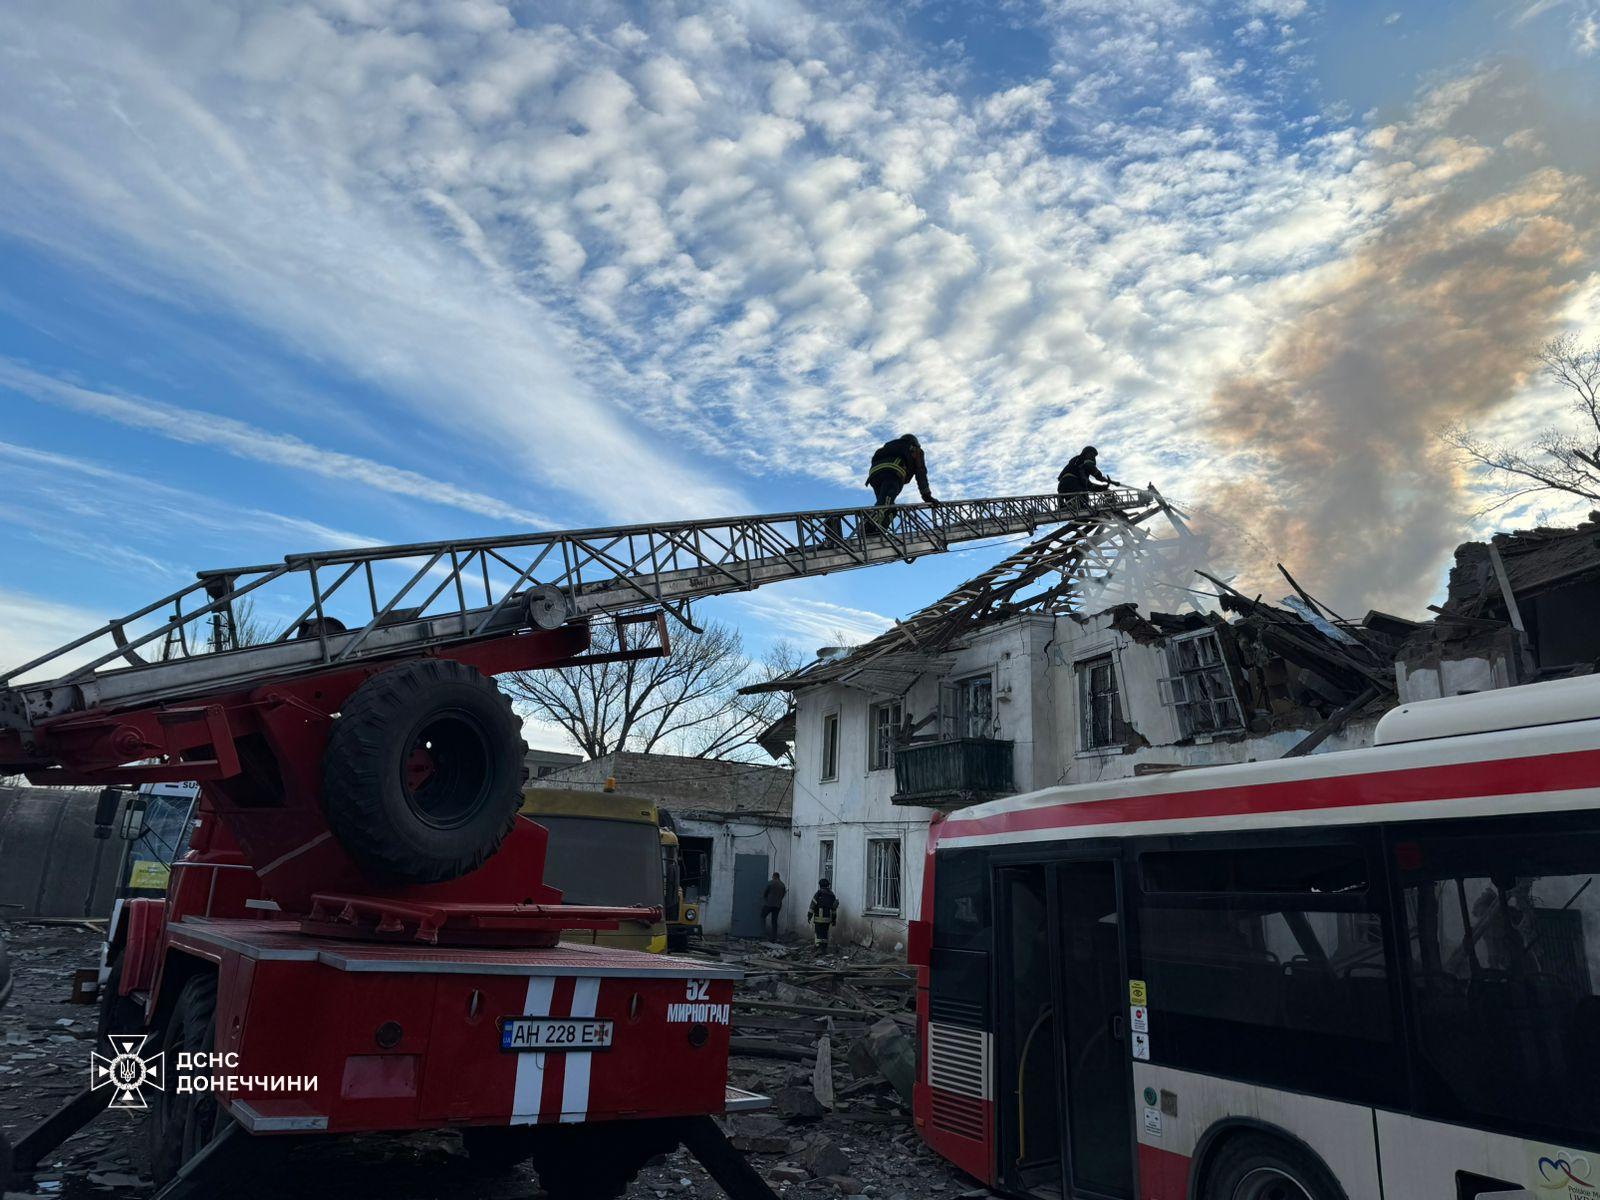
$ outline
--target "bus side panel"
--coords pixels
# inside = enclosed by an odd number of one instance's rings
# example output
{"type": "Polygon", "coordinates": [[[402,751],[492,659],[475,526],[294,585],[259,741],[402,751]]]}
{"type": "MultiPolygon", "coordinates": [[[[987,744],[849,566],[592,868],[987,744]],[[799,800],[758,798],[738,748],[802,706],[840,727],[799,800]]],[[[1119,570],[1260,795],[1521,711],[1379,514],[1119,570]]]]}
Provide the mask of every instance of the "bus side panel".
{"type": "MultiPolygon", "coordinates": [[[[996,1185],[995,1125],[989,1045],[991,1040],[987,1031],[954,1030],[960,1054],[963,1042],[978,1039],[975,1065],[984,1077],[976,1096],[933,1087],[927,1080],[933,1054],[948,1054],[946,1038],[936,1050],[930,1041],[928,987],[919,985],[917,996],[918,1052],[913,1093],[914,1123],[929,1147],[968,1174],[992,1186],[996,1185]]],[[[929,971],[919,968],[919,982],[927,980],[929,971]]]]}
{"type": "Polygon", "coordinates": [[[1377,1122],[1386,1195],[1424,1200],[1457,1200],[1456,1174],[1459,1170],[1523,1187],[1536,1194],[1572,1198],[1600,1196],[1600,1154],[1585,1154],[1572,1147],[1509,1136],[1398,1113],[1378,1111],[1377,1122]]]}
{"type": "MultiPolygon", "coordinates": [[[[1217,1124],[1231,1118],[1283,1131],[1300,1140],[1322,1159],[1335,1176],[1349,1200],[1381,1200],[1372,1112],[1369,1107],[1195,1074],[1137,1061],[1134,1065],[1135,1104],[1141,1111],[1131,1114],[1137,1131],[1141,1174],[1140,1200],[1187,1200],[1190,1162],[1205,1136],[1217,1124]],[[1156,1106],[1145,1105],[1142,1096],[1147,1088],[1159,1096],[1156,1106]],[[1180,1173],[1172,1158],[1181,1158],[1188,1168],[1180,1173]],[[1144,1174],[1148,1163],[1158,1174],[1154,1180],[1144,1174]]],[[[1433,1194],[1391,1189],[1389,1199],[1424,1200],[1433,1194]]],[[[1447,1173],[1449,1192],[1439,1193],[1440,1200],[1454,1200],[1454,1175],[1447,1173]]]]}

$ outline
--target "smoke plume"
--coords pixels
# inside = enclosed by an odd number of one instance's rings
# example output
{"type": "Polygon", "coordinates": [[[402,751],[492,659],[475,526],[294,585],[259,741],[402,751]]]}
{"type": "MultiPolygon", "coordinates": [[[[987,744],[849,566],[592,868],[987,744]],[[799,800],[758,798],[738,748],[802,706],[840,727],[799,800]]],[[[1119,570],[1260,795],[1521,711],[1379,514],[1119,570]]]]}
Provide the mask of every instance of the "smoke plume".
{"type": "Polygon", "coordinates": [[[1414,614],[1428,601],[1450,551],[1467,533],[1460,472],[1437,433],[1451,423],[1487,425],[1527,380],[1537,347],[1574,291],[1593,269],[1597,186],[1582,170],[1556,165],[1541,136],[1536,99],[1500,67],[1427,94],[1409,119],[1369,135],[1386,217],[1351,255],[1316,273],[1286,308],[1285,323],[1256,360],[1220,381],[1212,401],[1215,444],[1242,470],[1213,492],[1207,505],[1241,527],[1239,537],[1217,529],[1244,587],[1279,596],[1285,586],[1272,565],[1270,546],[1309,589],[1349,616],[1374,606],[1414,614]]]}

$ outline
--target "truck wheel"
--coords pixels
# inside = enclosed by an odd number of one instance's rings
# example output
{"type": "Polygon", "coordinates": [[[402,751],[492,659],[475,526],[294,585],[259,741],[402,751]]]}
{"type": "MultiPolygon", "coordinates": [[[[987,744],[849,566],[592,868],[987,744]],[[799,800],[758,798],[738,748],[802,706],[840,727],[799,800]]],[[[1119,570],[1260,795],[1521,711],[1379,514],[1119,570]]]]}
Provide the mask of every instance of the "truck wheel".
{"type": "Polygon", "coordinates": [[[540,1129],[529,1155],[548,1200],[613,1200],[624,1195],[639,1170],[658,1154],[670,1152],[680,1144],[680,1134],[664,1122],[626,1121],[620,1122],[559,1126],[540,1129]]]}
{"type": "Polygon", "coordinates": [[[150,1130],[152,1174],[158,1188],[171,1180],[184,1165],[223,1131],[231,1119],[220,1107],[212,1091],[177,1094],[175,1066],[179,1053],[211,1053],[215,1046],[217,979],[212,971],[200,971],[184,983],[160,1041],[163,1060],[173,1072],[165,1079],[165,1089],[155,1092],[150,1130]]]}
{"type": "Polygon", "coordinates": [[[463,1146],[472,1165],[487,1172],[498,1173],[506,1172],[529,1158],[533,1151],[534,1130],[530,1127],[471,1126],[461,1129],[463,1146]]]}
{"type": "Polygon", "coordinates": [[[1313,1155],[1290,1142],[1264,1135],[1246,1134],[1229,1140],[1218,1152],[1208,1172],[1203,1195],[1204,1200],[1346,1200],[1345,1194],[1326,1167],[1313,1155]]]}
{"type": "Polygon", "coordinates": [[[470,667],[452,660],[427,659],[386,670],[371,677],[353,693],[333,727],[324,758],[324,810],[331,828],[365,872],[379,882],[440,883],[472,871],[497,849],[515,821],[526,771],[520,721],[493,682],[470,667]]]}

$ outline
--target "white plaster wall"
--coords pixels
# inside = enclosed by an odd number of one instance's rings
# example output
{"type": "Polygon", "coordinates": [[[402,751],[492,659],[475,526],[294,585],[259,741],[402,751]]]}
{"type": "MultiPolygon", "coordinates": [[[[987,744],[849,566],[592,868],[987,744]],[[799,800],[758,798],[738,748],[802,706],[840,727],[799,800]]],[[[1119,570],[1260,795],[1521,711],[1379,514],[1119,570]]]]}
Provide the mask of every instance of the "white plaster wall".
{"type": "MultiPolygon", "coordinates": [[[[818,878],[820,842],[831,837],[835,842],[834,889],[841,901],[842,915],[834,935],[890,950],[904,945],[906,922],[919,916],[927,832],[934,809],[893,805],[894,770],[869,770],[870,705],[884,699],[850,687],[829,684],[797,695],[796,767],[792,825],[795,834],[791,896],[800,900],[786,916],[793,930],[803,932],[805,910],[818,878]],[[901,912],[897,915],[866,913],[868,839],[897,836],[902,842],[901,912]],[[834,710],[840,717],[838,778],[821,780],[823,717],[834,710]]],[[[1040,714],[1054,703],[1046,672],[1054,621],[1047,617],[1028,617],[981,634],[956,653],[954,668],[943,680],[958,680],[988,670],[994,677],[996,738],[1015,742],[1013,767],[1018,791],[1030,791],[1053,779],[1057,754],[1053,742],[1035,743],[1040,714]]],[[[938,710],[940,678],[923,677],[901,698],[913,721],[938,710]]],[[[927,726],[920,733],[937,735],[937,726],[927,726]]]]}
{"type": "Polygon", "coordinates": [[[1502,655],[1443,660],[1431,665],[1409,668],[1402,662],[1396,664],[1399,700],[1403,703],[1508,687],[1512,685],[1510,666],[1502,655]]]}
{"type": "Polygon", "coordinates": [[[700,897],[702,931],[711,935],[724,935],[730,932],[732,924],[735,860],[735,854],[767,854],[769,861],[768,872],[777,871],[790,883],[790,895],[785,908],[791,907],[796,889],[790,880],[792,836],[788,827],[733,820],[721,821],[676,815],[675,821],[680,837],[708,838],[712,841],[710,889],[700,897]]]}
{"type": "MultiPolygon", "coordinates": [[[[1065,617],[1057,618],[1057,635],[1052,647],[1051,668],[1055,696],[1056,740],[1061,762],[1058,778],[1048,783],[1072,784],[1131,777],[1140,763],[1198,766],[1265,760],[1280,757],[1306,736],[1310,729],[1290,729],[1232,739],[1177,745],[1181,735],[1176,711],[1163,701],[1159,680],[1170,673],[1163,645],[1145,645],[1112,628],[1109,615],[1101,614],[1080,623],[1065,617]],[[1151,745],[1127,752],[1119,747],[1085,751],[1081,746],[1081,708],[1078,694],[1077,665],[1109,653],[1113,660],[1124,717],[1151,745]]],[[[1315,753],[1371,746],[1375,720],[1353,721],[1320,744],[1315,753]]]]}

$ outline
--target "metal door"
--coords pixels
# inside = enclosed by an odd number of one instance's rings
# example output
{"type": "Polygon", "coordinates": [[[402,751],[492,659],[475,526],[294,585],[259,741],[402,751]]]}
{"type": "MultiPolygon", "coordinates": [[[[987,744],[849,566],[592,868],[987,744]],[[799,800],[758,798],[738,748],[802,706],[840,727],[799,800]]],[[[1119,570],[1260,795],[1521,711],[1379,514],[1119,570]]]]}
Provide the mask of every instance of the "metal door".
{"type": "MultiPolygon", "coordinates": [[[[770,875],[768,855],[764,854],[742,854],[735,855],[734,870],[733,905],[731,917],[731,933],[736,937],[765,938],[761,918],[762,896],[770,875]]],[[[781,913],[780,921],[788,914],[781,913]]]]}

